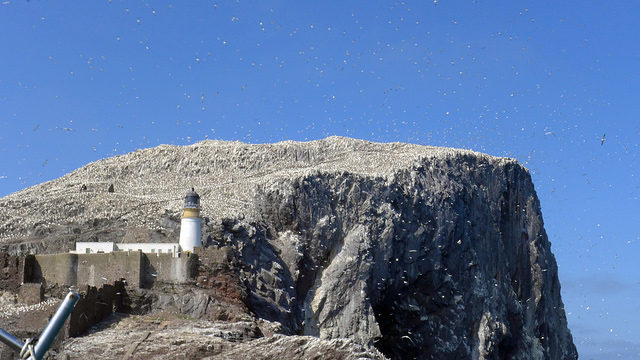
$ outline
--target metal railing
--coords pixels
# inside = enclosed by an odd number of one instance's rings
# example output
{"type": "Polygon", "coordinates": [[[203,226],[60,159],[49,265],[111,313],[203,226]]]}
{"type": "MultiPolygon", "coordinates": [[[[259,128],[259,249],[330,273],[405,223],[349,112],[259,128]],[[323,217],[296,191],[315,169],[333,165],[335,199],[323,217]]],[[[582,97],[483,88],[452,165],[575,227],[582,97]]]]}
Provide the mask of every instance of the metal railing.
{"type": "Polygon", "coordinates": [[[22,359],[41,360],[44,356],[52,344],[56,336],[63,326],[66,320],[70,315],[75,305],[79,299],[79,295],[73,292],[69,292],[48,323],[39,337],[35,344],[29,339],[25,342],[11,334],[0,328],[0,340],[14,350],[19,351],[22,359]]]}

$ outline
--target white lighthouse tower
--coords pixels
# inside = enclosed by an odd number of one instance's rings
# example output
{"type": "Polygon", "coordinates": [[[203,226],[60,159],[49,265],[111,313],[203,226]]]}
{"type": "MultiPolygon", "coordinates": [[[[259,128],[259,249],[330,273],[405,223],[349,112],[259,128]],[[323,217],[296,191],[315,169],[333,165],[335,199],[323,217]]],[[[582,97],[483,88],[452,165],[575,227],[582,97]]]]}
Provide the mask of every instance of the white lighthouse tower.
{"type": "Polygon", "coordinates": [[[192,188],[185,197],[185,202],[183,212],[181,219],[181,227],[179,244],[182,251],[188,251],[193,252],[195,247],[201,247],[202,245],[201,239],[202,235],[201,229],[200,206],[200,197],[192,188]]]}

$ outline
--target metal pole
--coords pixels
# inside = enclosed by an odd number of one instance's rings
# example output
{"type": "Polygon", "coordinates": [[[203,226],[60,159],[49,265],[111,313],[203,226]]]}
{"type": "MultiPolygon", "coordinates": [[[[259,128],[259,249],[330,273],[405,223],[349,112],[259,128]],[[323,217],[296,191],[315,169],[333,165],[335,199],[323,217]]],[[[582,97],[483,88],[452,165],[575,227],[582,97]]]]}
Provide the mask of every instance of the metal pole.
{"type": "Polygon", "coordinates": [[[0,329],[0,340],[8,346],[15,350],[19,351],[23,348],[24,344],[20,339],[7,332],[1,328],[0,329]]]}
{"type": "Polygon", "coordinates": [[[57,310],[41,334],[37,343],[35,346],[35,360],[41,360],[53,342],[56,336],[73,310],[76,303],[79,299],[79,295],[73,292],[69,292],[66,296],[63,302],[57,310]]]}
{"type": "MultiPolygon", "coordinates": [[[[75,305],[79,299],[79,295],[73,292],[69,292],[41,334],[38,341],[33,349],[35,360],[41,360],[44,356],[53,342],[56,336],[73,310],[75,305]]],[[[0,341],[1,341],[11,348],[19,352],[23,349],[25,343],[20,339],[0,328],[0,341]]]]}

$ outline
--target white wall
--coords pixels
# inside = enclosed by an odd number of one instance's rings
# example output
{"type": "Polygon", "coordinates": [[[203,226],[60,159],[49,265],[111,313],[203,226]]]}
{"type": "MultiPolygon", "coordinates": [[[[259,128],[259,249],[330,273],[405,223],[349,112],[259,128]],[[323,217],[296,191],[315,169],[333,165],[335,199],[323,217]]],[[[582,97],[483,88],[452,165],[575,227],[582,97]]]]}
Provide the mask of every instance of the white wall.
{"type": "Polygon", "coordinates": [[[76,242],[76,248],[75,253],[95,253],[100,252],[109,253],[114,251],[114,242],[76,242]]]}
{"type": "Polygon", "coordinates": [[[144,253],[165,253],[176,254],[180,252],[180,247],[178,243],[124,243],[102,242],[77,242],[76,245],[75,253],[96,253],[100,252],[109,253],[115,251],[136,251],[140,250],[144,253]]]}
{"type": "Polygon", "coordinates": [[[140,250],[144,253],[175,253],[179,252],[179,245],[176,243],[116,243],[116,249],[120,251],[128,251],[126,250],[136,251],[140,250]]]}

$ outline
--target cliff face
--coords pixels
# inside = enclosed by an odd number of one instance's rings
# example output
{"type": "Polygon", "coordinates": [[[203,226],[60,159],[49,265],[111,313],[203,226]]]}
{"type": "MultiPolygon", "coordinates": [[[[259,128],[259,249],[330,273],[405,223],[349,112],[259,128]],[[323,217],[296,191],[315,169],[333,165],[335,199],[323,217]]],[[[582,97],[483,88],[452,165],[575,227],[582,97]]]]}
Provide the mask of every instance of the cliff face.
{"type": "Polygon", "coordinates": [[[238,275],[246,287],[250,309],[257,317],[282,324],[282,333],[314,336],[324,339],[348,338],[362,345],[375,347],[391,359],[469,358],[474,359],[577,359],[562,304],[556,264],[544,229],[539,203],[528,171],[513,160],[466,151],[401,144],[375,144],[338,137],[307,143],[288,142],[270,145],[206,142],[186,147],[159,147],[93,163],[62,178],[0,199],[0,245],[10,252],[65,250],[77,239],[109,240],[129,237],[151,241],[174,240],[181,195],[193,184],[200,193],[205,217],[203,232],[210,246],[228,247],[234,254],[238,275]],[[11,209],[22,208],[40,216],[15,218],[11,209]],[[106,191],[114,183],[114,193],[106,191]]]}
{"type": "MultiPolygon", "coordinates": [[[[373,345],[392,358],[555,359],[576,359],[561,300],[556,264],[543,228],[539,204],[529,175],[524,168],[509,160],[482,159],[471,155],[458,155],[448,158],[422,159],[409,168],[385,178],[372,178],[349,173],[317,174],[266,184],[257,199],[265,230],[263,235],[231,237],[240,257],[250,265],[246,276],[253,289],[254,307],[260,316],[269,317],[289,326],[291,330],[325,338],[348,337],[373,345]]],[[[246,234],[260,233],[260,226],[250,227],[246,234]]]]}

